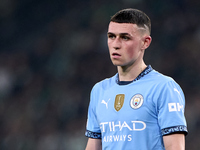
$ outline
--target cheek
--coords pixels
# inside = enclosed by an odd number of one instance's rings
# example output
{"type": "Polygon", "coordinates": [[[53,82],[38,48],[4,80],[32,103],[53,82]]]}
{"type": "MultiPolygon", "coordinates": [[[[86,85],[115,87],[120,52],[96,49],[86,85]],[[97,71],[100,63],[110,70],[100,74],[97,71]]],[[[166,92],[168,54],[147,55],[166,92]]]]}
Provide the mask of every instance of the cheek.
{"type": "Polygon", "coordinates": [[[136,52],[135,47],[131,46],[133,47],[129,47],[127,50],[127,57],[132,58],[136,55],[136,52]]]}
{"type": "Polygon", "coordinates": [[[111,43],[108,39],[107,44],[109,51],[111,47],[111,43]]]}
{"type": "Polygon", "coordinates": [[[109,52],[110,54],[111,52],[111,47],[109,43],[107,44],[109,52]]]}
{"type": "Polygon", "coordinates": [[[140,53],[140,46],[138,42],[135,42],[130,45],[126,45],[126,48],[127,52],[126,50],[127,54],[128,59],[129,58],[133,58],[138,57],[138,56],[140,53]]]}

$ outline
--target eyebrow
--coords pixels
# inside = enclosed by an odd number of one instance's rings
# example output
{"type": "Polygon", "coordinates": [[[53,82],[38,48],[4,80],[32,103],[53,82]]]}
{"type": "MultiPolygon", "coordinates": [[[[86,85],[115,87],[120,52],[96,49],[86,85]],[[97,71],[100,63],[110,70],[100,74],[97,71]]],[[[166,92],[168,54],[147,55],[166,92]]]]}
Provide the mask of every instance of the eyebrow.
{"type": "MultiPolygon", "coordinates": [[[[126,35],[131,36],[131,34],[127,33],[119,33],[120,36],[125,36],[126,35]]],[[[107,35],[112,35],[110,34],[115,35],[117,34],[110,32],[109,33],[108,31],[107,35]]]]}

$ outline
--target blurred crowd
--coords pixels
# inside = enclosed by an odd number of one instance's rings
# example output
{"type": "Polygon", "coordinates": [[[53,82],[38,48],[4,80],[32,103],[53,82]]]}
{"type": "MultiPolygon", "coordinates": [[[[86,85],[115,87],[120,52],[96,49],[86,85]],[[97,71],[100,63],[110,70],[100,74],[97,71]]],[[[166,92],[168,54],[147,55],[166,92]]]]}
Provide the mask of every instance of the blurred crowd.
{"type": "Polygon", "coordinates": [[[113,0],[41,0],[1,0],[0,3],[0,150],[84,150],[87,139],[84,134],[87,116],[87,110],[89,102],[90,90],[95,83],[105,78],[113,76],[116,72],[116,68],[110,62],[108,53],[106,32],[110,17],[116,12],[121,9],[130,7],[143,10],[151,18],[152,24],[152,36],[153,40],[151,46],[146,51],[145,58],[146,64],[151,64],[153,68],[162,73],[173,77],[181,86],[185,94],[186,100],[186,106],[185,113],[188,125],[189,133],[186,138],[186,149],[193,150],[199,150],[200,148],[200,108],[200,62],[199,58],[200,54],[200,22],[199,18],[200,12],[200,2],[195,0],[124,0],[115,1],[113,0]]]}

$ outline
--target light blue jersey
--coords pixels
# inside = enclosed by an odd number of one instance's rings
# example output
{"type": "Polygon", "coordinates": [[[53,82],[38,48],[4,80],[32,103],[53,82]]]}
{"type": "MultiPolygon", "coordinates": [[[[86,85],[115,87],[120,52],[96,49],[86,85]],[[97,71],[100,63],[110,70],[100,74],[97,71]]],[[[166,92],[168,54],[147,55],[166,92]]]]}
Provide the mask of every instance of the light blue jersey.
{"type": "Polygon", "coordinates": [[[102,138],[102,149],[105,150],[165,150],[162,136],[179,132],[187,133],[186,121],[184,115],[185,100],[184,95],[180,87],[172,78],[165,76],[154,70],[149,65],[138,77],[136,80],[128,83],[118,81],[118,74],[108,79],[106,79],[96,84],[93,88],[91,92],[90,105],[89,105],[86,136],[92,138],[102,138]]]}

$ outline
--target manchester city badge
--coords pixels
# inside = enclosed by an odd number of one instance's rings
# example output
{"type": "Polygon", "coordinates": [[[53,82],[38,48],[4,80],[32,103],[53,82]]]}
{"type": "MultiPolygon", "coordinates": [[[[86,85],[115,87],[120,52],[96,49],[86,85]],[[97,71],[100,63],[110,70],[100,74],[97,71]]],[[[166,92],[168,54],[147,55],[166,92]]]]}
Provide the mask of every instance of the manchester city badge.
{"type": "Polygon", "coordinates": [[[143,103],[143,96],[141,94],[137,94],[135,95],[131,98],[130,105],[133,109],[137,109],[141,107],[143,103]]]}

